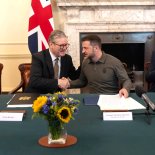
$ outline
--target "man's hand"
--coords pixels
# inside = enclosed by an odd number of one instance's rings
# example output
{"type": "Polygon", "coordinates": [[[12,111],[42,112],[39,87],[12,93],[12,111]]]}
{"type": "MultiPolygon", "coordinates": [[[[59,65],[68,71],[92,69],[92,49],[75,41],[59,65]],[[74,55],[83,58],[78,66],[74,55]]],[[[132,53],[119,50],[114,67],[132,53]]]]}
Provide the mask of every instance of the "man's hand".
{"type": "Polygon", "coordinates": [[[124,96],[126,99],[129,95],[128,91],[124,88],[123,88],[119,91],[119,95],[120,97],[124,96]]]}
{"type": "Polygon", "coordinates": [[[58,85],[60,88],[65,90],[66,89],[71,86],[70,85],[70,84],[68,79],[64,77],[60,78],[62,79],[58,79],[58,85]]]}

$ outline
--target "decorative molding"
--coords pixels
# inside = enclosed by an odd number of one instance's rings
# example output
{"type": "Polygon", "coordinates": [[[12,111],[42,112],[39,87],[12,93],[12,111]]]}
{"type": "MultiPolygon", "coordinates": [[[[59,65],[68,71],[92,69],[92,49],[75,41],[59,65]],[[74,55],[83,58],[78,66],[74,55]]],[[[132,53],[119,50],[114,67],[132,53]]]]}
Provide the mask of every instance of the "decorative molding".
{"type": "Polygon", "coordinates": [[[0,42],[0,45],[28,45],[28,43],[22,42],[24,43],[18,42],[0,42]]]}
{"type": "MultiPolygon", "coordinates": [[[[3,87],[2,94],[8,94],[12,89],[13,91],[14,87],[3,87]]],[[[18,92],[22,92],[21,88],[18,92]]]]}
{"type": "Polygon", "coordinates": [[[113,5],[118,6],[126,6],[126,5],[130,6],[128,5],[133,6],[133,5],[136,6],[155,6],[155,1],[153,0],[145,0],[141,1],[137,0],[131,0],[133,1],[129,0],[77,0],[79,1],[75,0],[57,0],[57,6],[62,7],[71,7],[86,6],[115,6],[113,5]]]}
{"type": "Polygon", "coordinates": [[[10,59],[17,59],[15,58],[21,59],[26,58],[24,59],[29,58],[31,58],[31,54],[0,54],[0,58],[5,59],[3,58],[7,59],[5,58],[10,59]]]}

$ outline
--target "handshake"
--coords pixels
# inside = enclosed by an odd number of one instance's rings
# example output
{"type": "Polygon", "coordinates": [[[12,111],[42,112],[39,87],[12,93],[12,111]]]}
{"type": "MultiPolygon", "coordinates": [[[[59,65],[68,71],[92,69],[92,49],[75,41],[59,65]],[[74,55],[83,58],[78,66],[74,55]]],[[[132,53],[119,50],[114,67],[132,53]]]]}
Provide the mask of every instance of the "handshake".
{"type": "Polygon", "coordinates": [[[58,79],[58,84],[59,88],[64,89],[64,90],[70,87],[69,79],[68,79],[64,77],[60,78],[62,79],[58,79]]]}

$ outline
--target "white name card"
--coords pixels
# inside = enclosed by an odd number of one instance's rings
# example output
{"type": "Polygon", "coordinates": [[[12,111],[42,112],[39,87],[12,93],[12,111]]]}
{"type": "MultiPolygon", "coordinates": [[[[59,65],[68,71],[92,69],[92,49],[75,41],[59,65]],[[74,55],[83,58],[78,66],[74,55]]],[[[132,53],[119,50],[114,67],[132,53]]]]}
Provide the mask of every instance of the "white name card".
{"type": "Polygon", "coordinates": [[[106,121],[119,121],[122,120],[120,121],[129,120],[133,120],[132,112],[103,112],[103,120],[106,121]]]}
{"type": "Polygon", "coordinates": [[[0,115],[0,121],[22,121],[23,117],[23,113],[13,113],[7,112],[9,113],[5,112],[1,112],[0,115]]]}

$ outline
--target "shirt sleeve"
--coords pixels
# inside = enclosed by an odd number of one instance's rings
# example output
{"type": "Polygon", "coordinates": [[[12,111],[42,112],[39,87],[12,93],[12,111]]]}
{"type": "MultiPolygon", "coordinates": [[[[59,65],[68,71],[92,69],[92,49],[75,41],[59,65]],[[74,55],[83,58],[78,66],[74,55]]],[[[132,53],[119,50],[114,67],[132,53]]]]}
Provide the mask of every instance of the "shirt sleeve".
{"type": "Polygon", "coordinates": [[[121,88],[123,88],[127,89],[127,90],[129,93],[132,86],[132,83],[128,75],[126,70],[125,69],[123,65],[119,60],[117,63],[117,65],[115,65],[115,71],[118,78],[118,80],[120,84],[121,88]]]}
{"type": "Polygon", "coordinates": [[[87,80],[84,74],[83,69],[84,64],[82,64],[82,67],[80,69],[81,73],[80,71],[80,75],[78,79],[71,81],[70,82],[70,88],[81,88],[86,86],[87,84],[87,80]]]}

